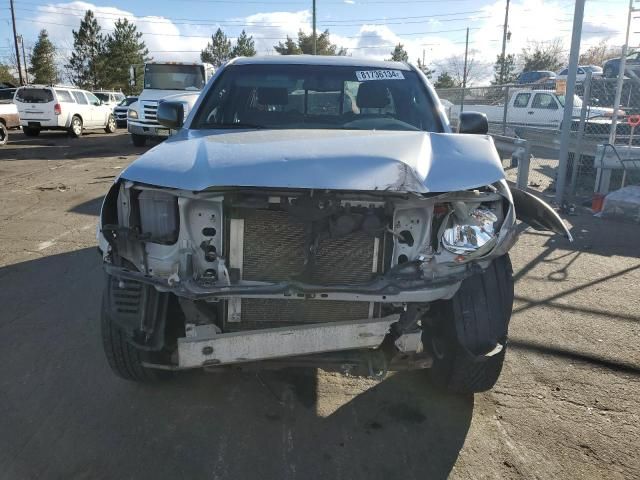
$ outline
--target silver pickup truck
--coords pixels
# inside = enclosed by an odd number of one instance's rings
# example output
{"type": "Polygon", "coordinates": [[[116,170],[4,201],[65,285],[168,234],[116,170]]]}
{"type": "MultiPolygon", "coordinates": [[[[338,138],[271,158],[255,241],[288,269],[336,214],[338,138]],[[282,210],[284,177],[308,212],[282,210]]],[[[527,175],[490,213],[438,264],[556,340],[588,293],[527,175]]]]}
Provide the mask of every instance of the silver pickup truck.
{"type": "Polygon", "coordinates": [[[186,118],[183,102],[162,101],[157,110],[158,122],[178,133],[134,161],[118,178],[105,197],[98,226],[98,240],[107,276],[102,305],[102,337],[107,359],[114,372],[127,380],[148,381],[166,377],[178,370],[198,368],[313,366],[381,377],[390,370],[431,367],[431,378],[442,388],[473,393],[491,388],[498,379],[504,358],[514,290],[508,251],[517,239],[516,219],[571,238],[563,222],[547,204],[507,183],[483,114],[462,113],[458,133],[452,133],[438,98],[425,76],[409,64],[338,57],[285,56],[235,59],[218,70],[186,118]]]}

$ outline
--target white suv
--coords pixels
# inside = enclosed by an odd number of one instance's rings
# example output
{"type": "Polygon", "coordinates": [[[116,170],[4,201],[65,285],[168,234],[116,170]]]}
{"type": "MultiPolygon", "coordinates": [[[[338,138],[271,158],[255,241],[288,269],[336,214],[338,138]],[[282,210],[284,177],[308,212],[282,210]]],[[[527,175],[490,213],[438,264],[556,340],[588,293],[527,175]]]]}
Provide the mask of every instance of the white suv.
{"type": "Polygon", "coordinates": [[[24,134],[28,136],[37,136],[41,130],[67,130],[72,137],[80,137],[84,129],[103,129],[108,133],[116,132],[116,123],[111,106],[104,105],[95,95],[90,92],[72,87],[31,85],[18,88],[15,94],[14,103],[17,105],[24,134]]]}

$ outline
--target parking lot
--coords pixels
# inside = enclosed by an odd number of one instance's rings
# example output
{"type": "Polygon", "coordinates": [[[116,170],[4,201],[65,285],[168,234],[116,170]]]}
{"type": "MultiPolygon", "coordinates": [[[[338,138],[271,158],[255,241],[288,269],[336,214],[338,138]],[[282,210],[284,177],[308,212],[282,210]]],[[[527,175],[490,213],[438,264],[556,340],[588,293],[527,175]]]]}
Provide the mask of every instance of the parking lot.
{"type": "Polygon", "coordinates": [[[103,354],[99,332],[99,309],[104,277],[95,243],[95,227],[101,199],[115,176],[146,149],[133,147],[121,129],[114,135],[95,133],[74,140],[61,133],[44,133],[33,139],[13,131],[8,145],[0,149],[0,434],[0,479],[216,478],[259,479],[530,478],[638,478],[640,474],[640,251],[639,226],[598,219],[584,211],[567,218],[576,241],[527,230],[512,252],[516,281],[516,300],[505,367],[499,383],[492,391],[472,397],[435,392],[423,371],[398,373],[381,382],[312,370],[268,372],[187,373],[165,384],[146,386],[124,382],[110,372],[103,354]]]}

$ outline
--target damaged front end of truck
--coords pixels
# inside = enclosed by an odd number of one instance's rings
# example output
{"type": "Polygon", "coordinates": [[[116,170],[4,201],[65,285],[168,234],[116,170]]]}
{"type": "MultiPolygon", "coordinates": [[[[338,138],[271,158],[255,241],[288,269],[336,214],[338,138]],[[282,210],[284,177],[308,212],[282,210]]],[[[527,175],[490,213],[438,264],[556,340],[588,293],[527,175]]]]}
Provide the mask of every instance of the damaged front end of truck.
{"type": "MultiPolygon", "coordinates": [[[[315,365],[379,376],[388,370],[428,366],[433,361],[434,345],[425,338],[444,304],[456,295],[464,281],[485,272],[496,259],[504,258],[516,239],[516,206],[489,138],[472,136],[411,134],[420,145],[448,142],[448,154],[431,155],[428,168],[418,169],[378,151],[376,171],[364,169],[339,178],[330,168],[336,157],[290,159],[289,165],[262,163],[245,166],[246,186],[233,185],[237,172],[216,171],[216,185],[201,188],[209,180],[177,173],[164,183],[139,166],[124,172],[104,198],[98,238],[108,279],[102,313],[142,359],[144,371],[237,365],[315,365]],[[474,159],[483,158],[482,174],[496,177],[488,184],[444,192],[432,182],[452,177],[441,171],[453,148],[471,169],[474,159]],[[321,167],[331,175],[305,180],[303,188],[294,188],[297,167],[303,164],[312,172],[321,167]],[[281,170],[272,176],[249,174],[249,167],[261,172],[274,168],[281,170]],[[278,187],[268,178],[280,178],[278,187]]],[[[504,347],[508,318],[484,324],[482,335],[467,339],[459,335],[469,354],[480,359],[496,354],[504,347]]],[[[536,228],[565,228],[553,211],[519,195],[529,214],[540,217],[536,228]]],[[[368,141],[390,143],[394,136],[369,135],[368,141]]],[[[181,148],[179,139],[166,148],[181,148]]],[[[195,149],[205,156],[204,146],[195,149]]]]}

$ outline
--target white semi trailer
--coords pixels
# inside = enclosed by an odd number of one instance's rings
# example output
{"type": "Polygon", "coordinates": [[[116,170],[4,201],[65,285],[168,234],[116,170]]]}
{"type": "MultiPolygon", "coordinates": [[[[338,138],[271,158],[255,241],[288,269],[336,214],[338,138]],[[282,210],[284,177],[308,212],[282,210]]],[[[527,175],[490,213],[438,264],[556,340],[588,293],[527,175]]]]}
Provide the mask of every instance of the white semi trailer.
{"type": "Polygon", "coordinates": [[[130,66],[130,81],[132,86],[136,86],[142,74],[143,89],[137,101],[130,105],[128,111],[128,128],[133,144],[137,146],[144,146],[149,137],[162,138],[170,136],[171,131],[158,123],[156,115],[159,102],[166,100],[178,100],[185,103],[185,117],[214,71],[213,65],[203,63],[165,62],[150,62],[143,65],[130,66]],[[143,72],[138,71],[143,67],[143,72]]]}

